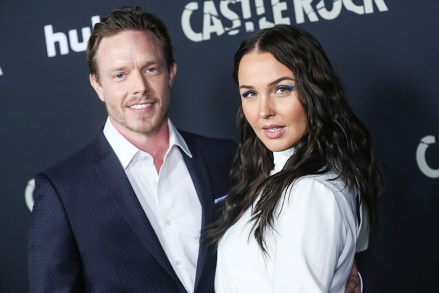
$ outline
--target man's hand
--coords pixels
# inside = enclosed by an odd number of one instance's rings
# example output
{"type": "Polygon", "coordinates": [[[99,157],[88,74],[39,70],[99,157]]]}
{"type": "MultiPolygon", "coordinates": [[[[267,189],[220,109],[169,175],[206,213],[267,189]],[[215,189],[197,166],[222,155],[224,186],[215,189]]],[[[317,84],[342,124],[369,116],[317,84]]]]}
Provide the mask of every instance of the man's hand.
{"type": "Polygon", "coordinates": [[[355,261],[354,261],[348,280],[347,285],[345,291],[345,293],[361,293],[362,291],[362,281],[360,277],[356,266],[355,261]]]}

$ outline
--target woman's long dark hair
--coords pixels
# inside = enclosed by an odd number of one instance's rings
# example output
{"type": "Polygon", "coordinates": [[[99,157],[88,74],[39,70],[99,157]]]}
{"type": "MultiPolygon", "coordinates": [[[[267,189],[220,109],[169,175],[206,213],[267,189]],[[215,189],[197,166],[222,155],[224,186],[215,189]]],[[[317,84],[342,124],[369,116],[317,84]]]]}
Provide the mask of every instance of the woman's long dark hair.
{"type": "Polygon", "coordinates": [[[231,188],[225,202],[222,217],[208,233],[208,238],[214,243],[218,242],[227,229],[235,223],[246,210],[255,204],[252,214],[254,234],[262,250],[266,253],[265,246],[264,231],[269,227],[273,227],[276,208],[281,200],[283,191],[297,179],[305,175],[318,174],[334,171],[343,179],[347,186],[354,188],[367,207],[371,228],[378,228],[378,201],[383,191],[383,178],[373,151],[370,133],[351,109],[342,86],[320,43],[310,34],[299,28],[286,25],[278,25],[259,31],[243,42],[235,54],[233,79],[238,83],[238,73],[240,62],[243,56],[254,51],[271,53],[278,61],[290,69],[295,75],[297,93],[307,115],[308,127],[306,134],[295,147],[295,153],[288,160],[282,171],[272,176],[268,176],[273,168],[273,155],[257,137],[245,118],[241,107],[238,111],[237,122],[241,137],[239,149],[234,161],[231,173],[231,188]]]}

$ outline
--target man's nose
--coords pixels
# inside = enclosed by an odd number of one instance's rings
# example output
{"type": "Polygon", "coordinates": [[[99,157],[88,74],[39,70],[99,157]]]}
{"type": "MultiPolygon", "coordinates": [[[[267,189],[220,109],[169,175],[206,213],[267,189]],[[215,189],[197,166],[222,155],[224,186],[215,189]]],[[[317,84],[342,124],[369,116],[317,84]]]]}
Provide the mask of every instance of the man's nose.
{"type": "Polygon", "coordinates": [[[138,95],[143,95],[148,92],[149,92],[150,88],[150,85],[148,80],[146,76],[144,76],[141,72],[137,72],[137,73],[133,75],[133,81],[132,79],[133,87],[133,94],[138,95]]]}

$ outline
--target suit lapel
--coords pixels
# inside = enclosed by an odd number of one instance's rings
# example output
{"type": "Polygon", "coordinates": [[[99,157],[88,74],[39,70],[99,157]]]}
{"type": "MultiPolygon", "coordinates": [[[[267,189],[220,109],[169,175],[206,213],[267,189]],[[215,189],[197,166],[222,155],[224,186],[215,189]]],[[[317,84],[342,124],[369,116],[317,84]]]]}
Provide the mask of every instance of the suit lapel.
{"type": "MultiPolygon", "coordinates": [[[[214,209],[212,192],[211,181],[208,175],[208,170],[203,155],[192,140],[184,138],[192,154],[192,158],[188,157],[184,152],[181,152],[191,177],[202,207],[202,223],[201,228],[203,229],[214,221],[214,209]]],[[[203,272],[209,250],[206,246],[201,244],[200,240],[200,245],[197,266],[197,270],[195,284],[196,289],[200,279],[201,273],[203,272]]]]}
{"type": "Polygon", "coordinates": [[[116,155],[102,133],[97,139],[97,150],[96,155],[97,159],[96,170],[101,180],[103,186],[114,201],[116,209],[119,209],[123,218],[129,225],[140,240],[145,246],[152,256],[156,258],[157,262],[162,265],[171,276],[178,282],[180,282],[171,265],[145,213],[116,155]]]}

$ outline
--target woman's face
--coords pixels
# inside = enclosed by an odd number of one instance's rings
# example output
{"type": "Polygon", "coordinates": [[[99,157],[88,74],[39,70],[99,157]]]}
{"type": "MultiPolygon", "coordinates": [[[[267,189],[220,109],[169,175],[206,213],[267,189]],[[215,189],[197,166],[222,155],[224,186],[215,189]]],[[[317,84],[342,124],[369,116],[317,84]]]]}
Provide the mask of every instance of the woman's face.
{"type": "Polygon", "coordinates": [[[307,118],[295,88],[295,77],[292,71],[278,61],[271,53],[252,51],[242,57],[239,65],[238,74],[238,80],[243,112],[247,120],[254,130],[257,136],[269,150],[276,152],[286,150],[297,144],[306,132],[308,125],[307,118]]]}

